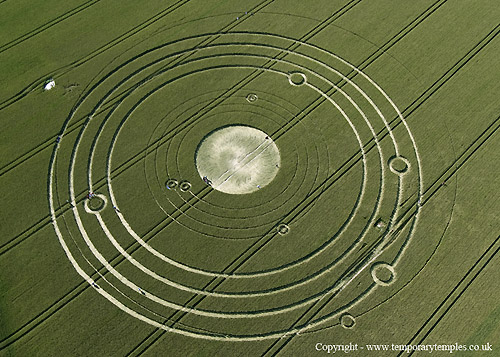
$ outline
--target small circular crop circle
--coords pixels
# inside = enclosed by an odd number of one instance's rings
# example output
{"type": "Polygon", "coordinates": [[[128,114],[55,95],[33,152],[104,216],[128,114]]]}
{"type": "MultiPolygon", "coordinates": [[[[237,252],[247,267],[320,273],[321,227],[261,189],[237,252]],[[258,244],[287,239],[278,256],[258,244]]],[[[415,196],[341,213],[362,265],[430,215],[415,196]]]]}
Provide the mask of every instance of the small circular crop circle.
{"type": "Polygon", "coordinates": [[[180,189],[182,192],[186,192],[190,190],[191,188],[191,183],[188,181],[182,181],[179,185],[180,189]]]}
{"type": "Polygon", "coordinates": [[[282,223],[277,226],[277,231],[280,235],[284,235],[288,233],[289,232],[289,228],[287,224],[282,223]]]}
{"type": "Polygon", "coordinates": [[[178,185],[178,181],[175,179],[171,179],[167,180],[165,185],[167,189],[175,189],[178,185]]]}
{"type": "Polygon", "coordinates": [[[380,218],[375,222],[374,227],[376,227],[378,229],[383,231],[387,227],[387,223],[381,218],[380,218]]]}
{"type": "Polygon", "coordinates": [[[383,262],[378,262],[373,264],[371,268],[371,274],[373,279],[376,284],[383,286],[387,286],[393,283],[396,275],[393,267],[387,263],[383,262]]]}
{"type": "Polygon", "coordinates": [[[289,74],[288,79],[291,85],[296,86],[300,86],[306,83],[307,82],[307,78],[306,75],[300,72],[293,72],[289,74]]]}
{"type": "Polygon", "coordinates": [[[399,175],[404,174],[409,171],[410,164],[408,160],[402,156],[394,156],[389,159],[388,163],[390,170],[394,173],[399,175]]]}
{"type": "Polygon", "coordinates": [[[251,103],[255,102],[256,100],[257,102],[258,96],[254,93],[250,93],[246,96],[246,100],[251,103]]]}
{"type": "Polygon", "coordinates": [[[101,194],[96,194],[91,198],[86,198],[84,202],[84,207],[86,212],[95,214],[96,213],[102,211],[105,207],[107,203],[107,200],[105,196],[101,194]]]}
{"type": "Polygon", "coordinates": [[[340,316],[340,323],[343,328],[350,329],[354,328],[354,327],[356,323],[355,318],[351,315],[347,313],[345,313],[340,316]]]}

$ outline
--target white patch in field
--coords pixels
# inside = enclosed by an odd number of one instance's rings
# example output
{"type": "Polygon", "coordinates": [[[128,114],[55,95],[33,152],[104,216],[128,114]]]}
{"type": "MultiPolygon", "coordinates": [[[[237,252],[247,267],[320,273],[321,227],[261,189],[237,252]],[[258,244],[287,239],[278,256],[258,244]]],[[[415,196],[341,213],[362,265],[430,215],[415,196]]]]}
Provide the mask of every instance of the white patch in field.
{"type": "Polygon", "coordinates": [[[50,80],[46,82],[44,86],[44,90],[46,91],[50,90],[54,88],[56,84],[55,85],[55,80],[51,79],[50,80]]]}
{"type": "Polygon", "coordinates": [[[277,145],[265,133],[258,129],[241,125],[235,125],[215,130],[204,138],[196,154],[196,165],[201,178],[207,177],[214,189],[228,194],[244,194],[254,192],[264,187],[272,181],[278,172],[280,163],[280,155],[277,145]]]}

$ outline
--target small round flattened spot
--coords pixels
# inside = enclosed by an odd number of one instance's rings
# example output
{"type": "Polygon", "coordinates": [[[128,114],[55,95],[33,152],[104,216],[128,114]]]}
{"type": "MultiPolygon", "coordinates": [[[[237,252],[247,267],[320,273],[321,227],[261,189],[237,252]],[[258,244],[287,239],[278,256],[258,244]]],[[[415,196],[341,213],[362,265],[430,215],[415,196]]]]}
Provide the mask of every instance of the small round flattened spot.
{"type": "Polygon", "coordinates": [[[375,222],[374,227],[376,227],[378,229],[384,231],[387,226],[386,222],[381,218],[380,218],[375,222]]]}
{"type": "Polygon", "coordinates": [[[280,235],[284,235],[288,233],[289,231],[289,226],[283,223],[277,226],[277,230],[280,235]]]}
{"type": "Polygon", "coordinates": [[[178,185],[178,181],[175,179],[170,179],[166,181],[166,185],[165,183],[167,189],[175,189],[178,185]]]}
{"type": "Polygon", "coordinates": [[[186,192],[190,190],[191,186],[190,182],[188,181],[182,181],[179,185],[180,189],[182,192],[186,192]]]}
{"type": "Polygon", "coordinates": [[[256,100],[257,102],[258,96],[254,93],[249,93],[246,97],[247,101],[251,103],[255,102],[256,100]]]}
{"type": "Polygon", "coordinates": [[[399,175],[404,174],[409,171],[410,165],[410,164],[408,160],[402,156],[394,156],[389,159],[388,163],[390,170],[394,173],[399,175]]]}
{"type": "Polygon", "coordinates": [[[97,194],[91,198],[86,198],[84,202],[84,207],[86,212],[95,214],[103,210],[107,204],[107,200],[105,196],[101,194],[97,194]]]}
{"type": "Polygon", "coordinates": [[[396,275],[393,267],[387,263],[383,262],[378,262],[373,264],[371,268],[371,274],[373,279],[376,284],[383,286],[387,286],[393,283],[396,275]]]}
{"type": "Polygon", "coordinates": [[[288,78],[291,85],[296,86],[300,86],[306,83],[307,82],[307,78],[306,75],[300,72],[293,72],[289,74],[288,78]]]}
{"type": "Polygon", "coordinates": [[[350,329],[354,328],[354,327],[356,323],[355,318],[351,315],[347,313],[345,313],[340,316],[340,323],[343,328],[350,329]]]}

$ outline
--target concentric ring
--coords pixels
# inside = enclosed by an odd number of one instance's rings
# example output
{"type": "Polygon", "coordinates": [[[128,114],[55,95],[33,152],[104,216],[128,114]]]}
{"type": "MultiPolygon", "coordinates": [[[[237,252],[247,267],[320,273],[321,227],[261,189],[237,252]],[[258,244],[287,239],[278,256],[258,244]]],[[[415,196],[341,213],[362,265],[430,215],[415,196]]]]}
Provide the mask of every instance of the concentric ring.
{"type": "MultiPolygon", "coordinates": [[[[110,275],[97,291],[122,310],[159,328],[189,336],[212,339],[249,340],[272,338],[309,329],[340,315],[377,288],[374,284],[367,284],[364,292],[343,306],[304,324],[287,328],[273,317],[277,315],[294,314],[322,299],[346,292],[352,281],[370,273],[365,270],[389,248],[398,245],[398,253],[389,265],[396,268],[410,239],[418,217],[418,207],[405,239],[394,240],[393,233],[400,225],[399,207],[404,189],[403,181],[412,183],[421,195],[420,165],[416,144],[402,115],[386,93],[367,75],[339,57],[311,44],[301,43],[300,49],[289,51],[290,43],[299,41],[276,35],[240,32],[219,35],[217,44],[194,46],[195,42],[217,34],[199,35],[158,46],[135,57],[128,63],[113,70],[79,102],[62,129],[61,142],[56,144],[49,172],[50,208],[55,229],[62,246],[78,273],[92,285],[96,266],[104,266],[110,275]],[[354,133],[362,165],[351,164],[361,175],[358,194],[344,221],[335,223],[335,228],[324,228],[330,235],[321,239],[308,251],[287,262],[260,269],[251,268],[251,263],[238,272],[240,267],[216,270],[193,266],[159,251],[148,242],[160,232],[155,227],[144,233],[137,233],[141,228],[126,220],[124,214],[137,208],[120,202],[114,190],[127,186],[126,180],[114,179],[129,166],[124,153],[138,148],[121,145],[133,131],[136,114],[155,110],[152,104],[163,91],[195,78],[209,78],[220,71],[239,73],[257,72],[282,85],[287,84],[306,98],[316,95],[323,99],[354,133]],[[75,226],[79,236],[67,235],[67,229],[62,230],[55,212],[59,172],[69,172],[68,185],[75,226]],[[108,193],[104,196],[115,209],[92,212],[89,217],[81,216],[77,192],[107,187],[108,193]],[[173,328],[161,323],[170,310],[189,313],[197,317],[192,323],[173,328]],[[76,137],[67,131],[70,121],[90,107],[90,114],[76,137]],[[179,303],[187,293],[208,297],[207,306],[189,307],[179,303]],[[126,271],[138,271],[129,278],[109,262],[114,251],[125,257],[126,271]],[[260,326],[271,329],[252,333],[240,326],[238,320],[274,321],[260,326]],[[117,90],[130,82],[134,85],[119,101],[107,109],[103,109],[117,90]],[[159,273],[142,257],[144,253],[170,266],[165,273],[159,273]],[[388,115],[399,117],[405,128],[404,132],[394,133],[386,120],[388,115]],[[222,287],[218,291],[202,288],[204,278],[221,279],[222,287]],[[387,163],[390,157],[404,157],[408,166],[401,172],[387,163]],[[103,235],[91,238],[84,226],[97,220],[103,235]],[[232,323],[218,330],[209,322],[223,317],[232,323]],[[374,222],[382,216],[388,224],[384,232],[374,229],[374,222]],[[214,309],[211,302],[220,299],[228,303],[226,310],[214,309]],[[277,305],[267,300],[278,294],[291,297],[277,305]],[[179,292],[179,297],[163,293],[159,283],[179,292]],[[386,130],[390,141],[379,142],[378,130],[386,130]],[[397,136],[402,136],[412,144],[401,149],[397,136]],[[364,256],[354,254],[369,242],[370,248],[364,256]],[[352,71],[361,78],[355,82],[345,74],[352,71]],[[249,279],[258,283],[251,292],[246,285],[249,279]],[[139,248],[143,252],[134,258],[130,250],[139,248]],[[162,68],[168,61],[180,59],[179,63],[162,68]],[[376,150],[368,152],[366,142],[372,142],[376,150]],[[71,155],[68,161],[64,154],[67,142],[71,155]],[[125,291],[140,292],[132,300],[125,291]],[[274,53],[282,53],[291,58],[277,59],[274,53]],[[89,153],[84,164],[79,158],[85,151],[89,153]],[[378,190],[367,189],[378,182],[378,190]],[[274,277],[285,280],[280,286],[274,277]],[[272,65],[263,65],[263,61],[271,61],[272,65]],[[362,210],[368,216],[360,219],[362,210]],[[217,66],[209,63],[217,59],[217,66]],[[354,267],[343,271],[344,266],[354,267]]],[[[167,167],[157,186],[169,198],[172,210],[170,222],[193,222],[198,225],[215,217],[206,213],[219,202],[211,189],[194,180],[196,172],[175,155],[176,168],[167,167]]],[[[290,240],[300,234],[306,220],[314,220],[315,206],[342,176],[328,170],[316,169],[316,174],[303,176],[306,183],[313,185],[284,206],[280,220],[269,222],[269,232],[251,242],[251,246],[281,244],[276,238],[290,240]]],[[[190,141],[196,130],[208,132],[207,120],[191,120],[186,127],[167,131],[174,134],[150,150],[148,138],[146,152],[153,153],[166,142],[180,141],[180,148],[195,148],[198,143],[190,141]]],[[[224,95],[223,100],[238,98],[255,109],[266,96],[254,88],[243,88],[244,93],[224,95]]],[[[293,132],[293,126],[306,120],[293,117],[271,135],[276,142],[293,132]]],[[[264,203],[235,209],[231,224],[238,222],[236,214],[266,207],[264,203]]],[[[154,202],[154,198],[143,198],[141,193],[125,190],[132,196],[154,202]]],[[[197,234],[209,237],[210,233],[199,230],[197,234]]],[[[206,119],[208,111],[199,116],[206,119]]],[[[293,189],[293,179],[288,186],[293,189]]]]}

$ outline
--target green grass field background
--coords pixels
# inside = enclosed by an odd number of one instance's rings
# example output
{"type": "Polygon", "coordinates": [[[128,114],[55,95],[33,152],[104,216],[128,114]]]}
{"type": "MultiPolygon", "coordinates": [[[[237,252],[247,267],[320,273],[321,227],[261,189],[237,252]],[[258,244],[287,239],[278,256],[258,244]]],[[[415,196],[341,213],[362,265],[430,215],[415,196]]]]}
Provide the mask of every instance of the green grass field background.
{"type": "MultiPolygon", "coordinates": [[[[137,3],[86,1],[68,3],[52,0],[41,3],[0,1],[0,181],[3,188],[0,221],[0,356],[110,355],[201,355],[313,355],[316,343],[349,344],[492,344],[500,354],[498,254],[499,244],[499,111],[500,6],[494,1],[452,0],[395,2],[390,0],[298,1],[154,1],[137,3]],[[76,103],[91,90],[89,98],[78,107],[61,142],[55,168],[58,222],[64,222],[64,236],[72,237],[99,272],[146,309],[171,317],[168,325],[196,332],[217,330],[220,335],[263,333],[288,328],[326,314],[358,297],[373,282],[369,272],[324,306],[302,307],[282,315],[249,319],[210,319],[158,306],[111,276],[83,242],[68,202],[68,167],[74,142],[95,104],[113,87],[118,87],[86,127],[74,165],[77,209],[84,213],[89,153],[103,118],[111,114],[95,146],[93,167],[95,192],[107,195],[105,175],[111,142],[124,116],[128,118],[117,136],[110,167],[114,193],[129,224],[157,250],[192,267],[220,272],[244,256],[250,244],[261,238],[269,242],[236,269],[237,273],[264,271],[289,264],[320,247],[340,229],[359,195],[363,171],[359,145],[338,111],[312,91],[290,85],[284,76],[251,68],[215,69],[194,74],[165,86],[146,99],[146,94],[189,70],[241,63],[238,53],[276,55],[283,61],[273,64],[262,58],[245,58],[254,67],[286,72],[294,68],[287,61],[308,67],[305,59],[275,49],[291,42],[262,34],[260,41],[270,47],[263,49],[235,47],[234,57],[223,57],[224,45],[193,53],[187,64],[173,67],[129,93],[141,79],[135,76],[120,86],[120,80],[166,54],[160,50],[119,67],[144,51],[172,41],[169,52],[195,45],[206,37],[180,42],[176,40],[210,33],[213,45],[247,41],[244,34],[216,36],[227,31],[273,34],[321,47],[349,62],[372,78],[399,107],[414,137],[420,157],[423,193],[419,220],[393,285],[375,291],[348,312],[357,320],[353,329],[342,328],[337,317],[299,335],[250,342],[212,341],[168,333],[126,314],[97,293],[73,268],[57,239],[48,207],[48,171],[57,137],[76,103]],[[273,183],[245,200],[209,190],[198,175],[194,162],[195,149],[206,133],[237,121],[271,133],[281,153],[281,167],[273,183]],[[166,191],[164,185],[169,178],[190,180],[190,192],[166,191]],[[230,92],[227,99],[203,113],[211,99],[247,79],[251,79],[230,92]],[[278,235],[274,227],[284,221],[291,227],[287,235],[278,235]],[[43,92],[43,82],[53,77],[57,85],[52,91],[43,92]],[[178,132],[171,129],[192,121],[197,124],[178,132]],[[254,104],[246,100],[247,93],[256,93],[259,98],[254,104]],[[198,204],[192,193],[206,194],[198,204]],[[143,104],[130,111],[135,102],[143,100],[143,104]],[[108,80],[103,76],[117,70],[108,80]]],[[[93,215],[80,213],[86,230],[103,256],[122,273],[168,300],[202,309],[226,312],[278,308],[322,291],[365,254],[362,248],[336,269],[299,288],[252,299],[225,299],[205,297],[165,286],[124,259],[109,241],[93,215]]],[[[265,276],[249,284],[245,279],[221,279],[206,288],[215,292],[269,290],[304,278],[325,266],[355,242],[371,213],[372,206],[362,204],[350,230],[321,256],[277,275],[265,276]]],[[[163,276],[201,290],[211,279],[171,267],[139,246],[126,231],[109,201],[102,214],[121,246],[134,248],[132,256],[163,276]]],[[[403,152],[411,156],[411,143],[390,105],[382,104],[403,152]]],[[[337,69],[381,103],[381,94],[347,66],[337,63],[337,69]]],[[[402,205],[409,220],[415,213],[418,186],[408,179],[402,205]]],[[[332,90],[331,97],[359,123],[363,120],[341,93],[332,90]]],[[[367,126],[360,129],[369,162],[376,162],[376,153],[367,126]]],[[[373,121],[382,148],[390,150],[386,128],[381,121],[373,121]]],[[[380,182],[368,181],[363,198],[376,201],[380,182]]],[[[340,78],[337,84],[358,102],[364,99],[340,78]]],[[[388,196],[395,192],[397,178],[388,176],[384,189],[388,196]]],[[[297,43],[292,51],[317,56],[317,51],[297,43]]],[[[382,200],[380,218],[388,218],[394,207],[382,200]]],[[[170,64],[158,61],[141,74],[152,74],[170,64]]],[[[379,238],[373,227],[364,241],[370,246],[379,238]]],[[[327,92],[331,89],[311,74],[307,78],[327,92]]],[[[390,247],[382,257],[389,260],[398,250],[390,247]]],[[[97,280],[99,275],[86,264],[86,272],[97,280]]],[[[377,113],[365,103],[366,114],[372,118],[377,113]]],[[[110,290],[114,297],[128,301],[120,292],[110,290]]],[[[378,166],[369,164],[368,173],[377,173],[378,166]]],[[[404,225],[401,236],[411,230],[404,225]]],[[[318,61],[331,61],[326,54],[318,61]]],[[[352,355],[371,355],[362,351],[352,355]]]]}

